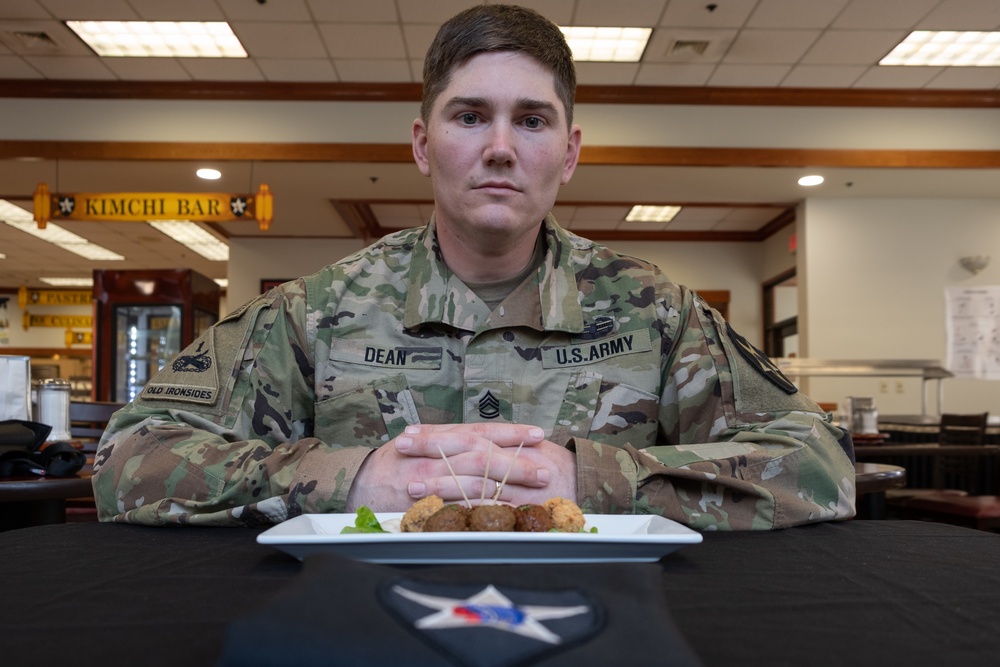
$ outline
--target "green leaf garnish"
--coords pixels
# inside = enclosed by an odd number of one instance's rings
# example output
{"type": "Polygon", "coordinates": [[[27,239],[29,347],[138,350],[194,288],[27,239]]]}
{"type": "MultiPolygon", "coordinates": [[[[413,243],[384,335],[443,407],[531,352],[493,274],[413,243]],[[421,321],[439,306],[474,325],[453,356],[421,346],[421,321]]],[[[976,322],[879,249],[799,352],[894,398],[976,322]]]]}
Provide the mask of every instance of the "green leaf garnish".
{"type": "Polygon", "coordinates": [[[374,513],[367,506],[362,506],[358,508],[354,526],[347,526],[341,529],[341,534],[352,533],[383,533],[387,532],[381,526],[374,513]]]}

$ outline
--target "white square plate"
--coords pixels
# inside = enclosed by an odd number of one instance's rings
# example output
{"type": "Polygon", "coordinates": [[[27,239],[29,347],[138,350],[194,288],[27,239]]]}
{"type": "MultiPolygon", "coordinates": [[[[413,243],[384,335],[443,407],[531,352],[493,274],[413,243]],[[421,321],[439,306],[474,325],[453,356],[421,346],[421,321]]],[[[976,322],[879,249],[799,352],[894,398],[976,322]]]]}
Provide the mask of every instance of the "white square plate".
{"type": "MultiPolygon", "coordinates": [[[[273,546],[299,559],[311,554],[325,552],[368,562],[402,564],[477,563],[642,562],[654,562],[685,545],[701,543],[701,534],[674,521],[655,515],[585,515],[587,531],[596,527],[597,533],[463,532],[408,533],[341,533],[342,528],[354,525],[356,514],[304,514],[276,525],[257,536],[258,543],[273,546]]],[[[379,513],[375,516],[386,529],[397,524],[403,513],[379,513]]]]}

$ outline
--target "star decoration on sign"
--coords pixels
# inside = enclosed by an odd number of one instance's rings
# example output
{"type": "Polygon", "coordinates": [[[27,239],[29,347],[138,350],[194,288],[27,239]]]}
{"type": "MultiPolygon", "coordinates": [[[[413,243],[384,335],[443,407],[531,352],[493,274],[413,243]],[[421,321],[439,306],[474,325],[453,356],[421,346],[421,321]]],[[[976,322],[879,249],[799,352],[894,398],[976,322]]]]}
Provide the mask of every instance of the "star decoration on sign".
{"type": "Polygon", "coordinates": [[[588,609],[586,605],[563,607],[532,605],[516,606],[494,586],[490,585],[481,591],[463,600],[422,594],[397,586],[392,589],[400,595],[426,607],[439,610],[415,621],[417,629],[440,629],[464,627],[490,627],[556,645],[562,642],[562,638],[541,624],[542,620],[566,618],[586,613],[588,609]]]}
{"type": "Polygon", "coordinates": [[[67,216],[71,215],[75,207],[75,199],[71,197],[64,197],[59,197],[58,205],[60,212],[63,216],[67,216]]]}
{"type": "Polygon", "coordinates": [[[247,204],[247,199],[244,197],[232,197],[231,199],[230,206],[232,213],[237,216],[242,216],[246,212],[247,204]]]}

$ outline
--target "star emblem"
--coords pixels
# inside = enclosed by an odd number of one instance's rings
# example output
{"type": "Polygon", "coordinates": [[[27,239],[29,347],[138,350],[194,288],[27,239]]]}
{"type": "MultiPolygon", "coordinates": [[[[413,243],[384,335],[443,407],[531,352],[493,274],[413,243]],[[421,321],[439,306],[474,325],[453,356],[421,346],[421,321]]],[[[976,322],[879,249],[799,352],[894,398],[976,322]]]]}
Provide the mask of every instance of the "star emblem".
{"type": "Polygon", "coordinates": [[[246,212],[247,206],[247,199],[244,197],[232,197],[230,204],[231,212],[238,217],[242,216],[246,212]]]}
{"type": "Polygon", "coordinates": [[[72,197],[68,197],[64,196],[59,198],[58,205],[60,212],[63,216],[67,216],[71,215],[75,207],[75,199],[72,197]]]}
{"type": "Polygon", "coordinates": [[[440,629],[466,627],[490,627],[555,645],[562,643],[562,638],[545,627],[540,621],[566,618],[586,613],[590,610],[586,605],[568,606],[546,606],[536,605],[516,606],[492,584],[465,599],[457,599],[423,594],[395,585],[392,590],[397,594],[421,605],[437,611],[415,620],[414,624],[417,629],[440,629]]]}

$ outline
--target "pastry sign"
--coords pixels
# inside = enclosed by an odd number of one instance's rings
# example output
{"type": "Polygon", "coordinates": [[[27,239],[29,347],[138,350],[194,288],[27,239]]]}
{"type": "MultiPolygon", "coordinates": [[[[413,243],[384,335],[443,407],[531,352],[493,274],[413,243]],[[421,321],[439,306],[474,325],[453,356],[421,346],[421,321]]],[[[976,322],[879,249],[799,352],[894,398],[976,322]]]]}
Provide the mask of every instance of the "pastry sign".
{"type": "Polygon", "coordinates": [[[40,183],[34,194],[34,219],[41,229],[51,220],[142,222],[153,220],[191,220],[209,222],[219,222],[239,220],[256,220],[262,231],[267,231],[273,218],[273,196],[267,184],[261,184],[256,194],[206,193],[51,193],[45,183],[40,183]]]}

